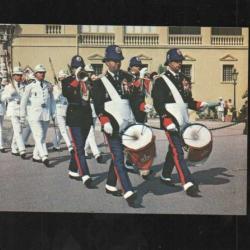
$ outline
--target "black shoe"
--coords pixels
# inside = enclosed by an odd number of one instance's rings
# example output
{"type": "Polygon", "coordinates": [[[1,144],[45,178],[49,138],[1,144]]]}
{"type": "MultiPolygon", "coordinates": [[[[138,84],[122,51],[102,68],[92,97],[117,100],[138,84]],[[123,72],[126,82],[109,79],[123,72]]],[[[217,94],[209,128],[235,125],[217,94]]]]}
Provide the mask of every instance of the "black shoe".
{"type": "Polygon", "coordinates": [[[136,205],[135,200],[136,202],[137,194],[138,193],[133,193],[132,195],[127,198],[126,199],[127,202],[130,207],[135,207],[136,205]]]}
{"type": "Polygon", "coordinates": [[[196,185],[193,185],[186,190],[186,194],[191,197],[202,197],[198,194],[199,190],[196,185]]]}
{"type": "Polygon", "coordinates": [[[100,164],[106,163],[105,162],[105,160],[103,155],[99,155],[96,159],[96,161],[100,164]]]}
{"type": "Polygon", "coordinates": [[[2,153],[6,153],[6,151],[3,147],[2,149],[0,149],[1,154],[2,153]]]}
{"type": "Polygon", "coordinates": [[[52,167],[51,166],[48,159],[45,159],[45,160],[41,162],[48,168],[52,167]]]}
{"type": "Polygon", "coordinates": [[[52,151],[56,152],[60,152],[61,150],[61,148],[58,148],[54,147],[53,146],[52,151]]]}
{"type": "Polygon", "coordinates": [[[85,155],[85,159],[90,159],[93,158],[89,155],[85,155]]]}
{"type": "Polygon", "coordinates": [[[42,160],[38,159],[36,159],[32,158],[32,160],[33,162],[42,163],[42,160]]]}
{"type": "Polygon", "coordinates": [[[15,153],[11,152],[12,155],[16,156],[20,156],[20,154],[19,153],[15,153]]]}
{"type": "Polygon", "coordinates": [[[19,156],[24,160],[28,159],[26,157],[26,153],[24,153],[19,156]]]}
{"type": "Polygon", "coordinates": [[[168,180],[161,178],[160,177],[160,181],[166,185],[169,186],[174,187],[175,185],[171,179],[172,178],[168,178],[168,180]]]}
{"type": "Polygon", "coordinates": [[[30,144],[25,144],[26,149],[27,148],[32,147],[32,145],[30,144]]]}
{"type": "Polygon", "coordinates": [[[79,175],[78,177],[69,175],[69,178],[77,181],[81,181],[82,179],[79,175]]]}
{"type": "Polygon", "coordinates": [[[105,189],[106,193],[109,194],[110,194],[117,197],[121,197],[122,195],[122,191],[121,190],[111,191],[106,188],[105,189]]]}
{"type": "Polygon", "coordinates": [[[97,189],[97,188],[96,184],[95,186],[92,179],[90,178],[88,179],[84,182],[84,185],[89,189],[97,189]]]}

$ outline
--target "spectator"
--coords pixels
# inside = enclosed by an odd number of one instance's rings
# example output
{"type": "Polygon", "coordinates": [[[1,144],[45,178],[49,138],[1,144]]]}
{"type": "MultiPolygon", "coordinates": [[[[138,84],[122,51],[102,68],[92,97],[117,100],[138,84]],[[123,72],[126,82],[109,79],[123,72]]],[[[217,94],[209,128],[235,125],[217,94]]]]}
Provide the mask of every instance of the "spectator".
{"type": "Polygon", "coordinates": [[[217,107],[218,119],[224,122],[224,110],[225,104],[222,97],[220,97],[219,100],[219,106],[217,107]]]}
{"type": "Polygon", "coordinates": [[[227,117],[227,121],[231,122],[232,120],[232,119],[234,108],[233,104],[231,99],[228,99],[227,106],[228,106],[227,117]]]}

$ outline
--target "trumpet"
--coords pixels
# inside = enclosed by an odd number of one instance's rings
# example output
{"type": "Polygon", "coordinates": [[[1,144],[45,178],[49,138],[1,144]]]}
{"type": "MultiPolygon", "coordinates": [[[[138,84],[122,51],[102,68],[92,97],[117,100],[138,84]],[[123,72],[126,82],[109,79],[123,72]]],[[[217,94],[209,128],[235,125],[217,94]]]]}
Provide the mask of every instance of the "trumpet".
{"type": "Polygon", "coordinates": [[[76,80],[81,81],[87,80],[85,79],[88,78],[88,74],[82,67],[78,67],[75,72],[75,74],[76,80]]]}

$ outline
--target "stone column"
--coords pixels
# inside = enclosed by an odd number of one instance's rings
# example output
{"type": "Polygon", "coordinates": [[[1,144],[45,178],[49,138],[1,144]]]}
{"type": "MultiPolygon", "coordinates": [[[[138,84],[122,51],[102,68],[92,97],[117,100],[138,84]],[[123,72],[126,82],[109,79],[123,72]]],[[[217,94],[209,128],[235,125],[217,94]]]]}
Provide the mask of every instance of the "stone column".
{"type": "Polygon", "coordinates": [[[124,44],[124,40],[125,28],[124,26],[116,26],[114,27],[115,35],[115,44],[118,45],[122,45],[124,44]]]}
{"type": "Polygon", "coordinates": [[[169,36],[169,27],[164,26],[160,26],[158,27],[157,28],[157,32],[159,35],[159,45],[165,45],[169,44],[168,38],[169,36]]]}
{"type": "Polygon", "coordinates": [[[201,27],[202,44],[203,45],[211,45],[211,27],[201,27]]]}

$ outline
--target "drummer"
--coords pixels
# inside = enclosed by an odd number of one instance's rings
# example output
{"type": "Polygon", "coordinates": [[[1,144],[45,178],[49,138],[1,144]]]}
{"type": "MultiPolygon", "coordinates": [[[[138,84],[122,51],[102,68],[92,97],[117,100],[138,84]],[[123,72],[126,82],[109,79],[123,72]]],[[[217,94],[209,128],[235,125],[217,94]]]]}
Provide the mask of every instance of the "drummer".
{"type": "Polygon", "coordinates": [[[127,172],[124,165],[124,158],[123,147],[121,139],[121,127],[123,124],[119,123],[118,116],[123,118],[119,120],[134,120],[134,116],[126,117],[125,113],[132,114],[131,105],[135,100],[137,96],[132,96],[130,90],[130,86],[133,80],[132,75],[120,69],[121,65],[121,62],[124,58],[120,47],[116,45],[111,45],[106,48],[104,60],[103,61],[108,68],[107,72],[93,83],[93,100],[96,113],[101,123],[103,130],[108,142],[112,156],[112,160],[110,166],[106,186],[106,193],[116,196],[123,196],[129,204],[127,205],[134,207],[136,204],[136,199],[137,195],[132,186],[127,172]],[[122,191],[117,188],[117,179],[119,180],[122,188],[122,191]],[[107,106],[111,103],[111,110],[107,111],[107,106]],[[126,101],[128,105],[122,106],[126,101]],[[116,106],[118,102],[119,107],[116,106]]]}
{"type": "Polygon", "coordinates": [[[190,88],[184,88],[186,79],[183,79],[186,77],[181,73],[182,61],[185,59],[180,50],[174,47],[167,52],[165,66],[167,66],[166,71],[162,76],[156,79],[152,91],[153,104],[160,117],[161,126],[164,128],[169,144],[169,149],[166,156],[161,177],[161,181],[168,185],[173,185],[171,176],[174,166],[176,166],[179,178],[187,195],[194,197],[200,196],[198,195],[199,190],[198,185],[194,183],[193,179],[184,158],[184,153],[182,147],[182,139],[180,133],[182,123],[177,122],[184,118],[178,119],[176,112],[171,113],[166,110],[165,104],[176,104],[175,106],[179,111],[180,116],[184,116],[184,113],[188,110],[181,110],[177,103],[183,102],[187,104],[187,107],[197,111],[203,109],[207,106],[206,102],[195,101],[192,97],[191,90],[190,88]],[[167,83],[169,80],[172,84],[167,83]]]}
{"type": "MultiPolygon", "coordinates": [[[[145,103],[145,98],[149,93],[150,83],[150,79],[145,79],[145,75],[148,71],[148,70],[145,66],[144,68],[140,58],[136,56],[130,59],[129,65],[128,72],[132,74],[133,78],[133,82],[131,88],[132,95],[136,95],[135,101],[133,102],[131,107],[135,118],[136,122],[141,123],[145,123],[147,120],[147,113],[151,112],[152,110],[152,105],[148,104],[145,103]]],[[[130,170],[135,171],[135,166],[130,159],[129,155],[127,155],[126,158],[125,165],[126,169],[130,170]]]]}

